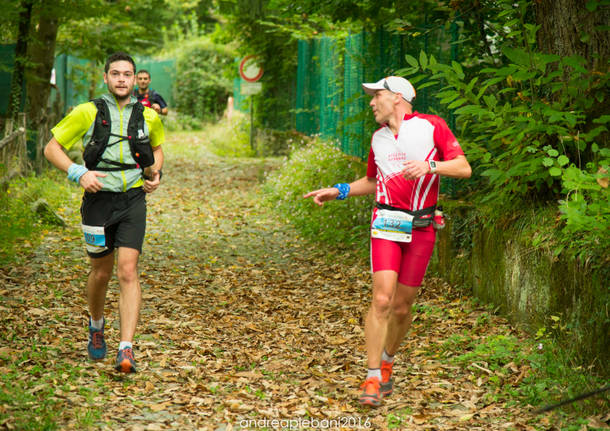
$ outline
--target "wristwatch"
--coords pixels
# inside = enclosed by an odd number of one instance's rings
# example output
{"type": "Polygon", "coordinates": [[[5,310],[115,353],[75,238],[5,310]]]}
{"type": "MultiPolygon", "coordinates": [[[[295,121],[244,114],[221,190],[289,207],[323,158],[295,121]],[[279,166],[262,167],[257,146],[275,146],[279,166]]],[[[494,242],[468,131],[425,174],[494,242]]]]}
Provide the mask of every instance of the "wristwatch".
{"type": "Polygon", "coordinates": [[[436,162],[433,160],[429,160],[428,162],[430,170],[431,175],[432,174],[436,173],[437,167],[436,162]]]}

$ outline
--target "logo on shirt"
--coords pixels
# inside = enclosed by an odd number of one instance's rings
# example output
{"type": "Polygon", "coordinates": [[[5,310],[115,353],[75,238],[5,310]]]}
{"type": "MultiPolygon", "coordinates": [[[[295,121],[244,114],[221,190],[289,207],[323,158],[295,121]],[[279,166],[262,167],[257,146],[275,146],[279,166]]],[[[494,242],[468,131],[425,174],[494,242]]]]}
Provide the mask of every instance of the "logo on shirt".
{"type": "Polygon", "coordinates": [[[407,160],[407,158],[406,153],[402,152],[396,152],[388,155],[388,161],[392,161],[390,162],[397,161],[402,161],[407,160]]]}

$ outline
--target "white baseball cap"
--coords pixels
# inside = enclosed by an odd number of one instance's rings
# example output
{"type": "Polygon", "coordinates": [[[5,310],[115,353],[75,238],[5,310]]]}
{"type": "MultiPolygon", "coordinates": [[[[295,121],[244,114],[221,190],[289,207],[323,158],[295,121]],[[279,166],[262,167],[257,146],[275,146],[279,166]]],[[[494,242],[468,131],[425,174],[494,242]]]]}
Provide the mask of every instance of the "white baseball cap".
{"type": "Polygon", "coordinates": [[[415,99],[416,93],[412,84],[405,78],[394,76],[390,76],[373,83],[363,83],[362,86],[366,94],[373,96],[377,90],[388,90],[394,93],[400,93],[405,100],[410,103],[415,99]]]}

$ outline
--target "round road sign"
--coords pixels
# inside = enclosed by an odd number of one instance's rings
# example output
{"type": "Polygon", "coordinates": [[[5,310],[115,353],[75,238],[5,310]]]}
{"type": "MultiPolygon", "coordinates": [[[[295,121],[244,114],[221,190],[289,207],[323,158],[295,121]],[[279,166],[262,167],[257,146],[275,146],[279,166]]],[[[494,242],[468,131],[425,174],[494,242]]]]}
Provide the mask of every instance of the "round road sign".
{"type": "Polygon", "coordinates": [[[256,82],[262,77],[263,73],[263,69],[257,63],[257,57],[254,55],[247,55],[241,62],[239,67],[240,75],[245,81],[250,82],[256,82]]]}

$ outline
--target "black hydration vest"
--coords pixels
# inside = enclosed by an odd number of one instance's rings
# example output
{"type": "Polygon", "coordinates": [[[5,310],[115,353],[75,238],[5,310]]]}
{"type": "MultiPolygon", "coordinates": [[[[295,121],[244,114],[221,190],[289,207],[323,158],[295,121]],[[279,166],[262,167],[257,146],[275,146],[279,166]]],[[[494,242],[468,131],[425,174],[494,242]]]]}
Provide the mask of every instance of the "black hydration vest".
{"type": "Polygon", "coordinates": [[[143,169],[150,166],[154,163],[154,157],[149,137],[143,136],[145,123],[144,114],[144,106],[139,102],[135,103],[128,123],[127,132],[128,136],[118,135],[111,133],[110,113],[106,102],[100,98],[91,100],[97,109],[93,132],[90,142],[86,146],[83,155],[86,167],[90,170],[105,171],[116,171],[140,168],[143,169]],[[137,164],[127,164],[106,159],[102,157],[104,150],[108,147],[116,144],[124,140],[128,140],[131,153],[137,164]],[[97,167],[100,161],[113,166],[111,167],[97,167]],[[115,142],[109,143],[111,137],[119,138],[115,142]]]}

